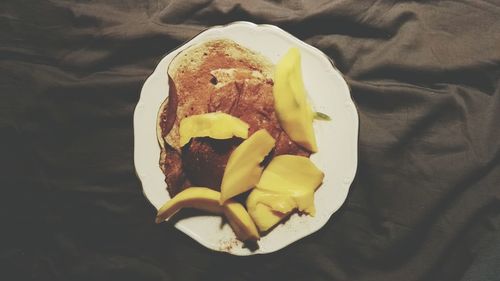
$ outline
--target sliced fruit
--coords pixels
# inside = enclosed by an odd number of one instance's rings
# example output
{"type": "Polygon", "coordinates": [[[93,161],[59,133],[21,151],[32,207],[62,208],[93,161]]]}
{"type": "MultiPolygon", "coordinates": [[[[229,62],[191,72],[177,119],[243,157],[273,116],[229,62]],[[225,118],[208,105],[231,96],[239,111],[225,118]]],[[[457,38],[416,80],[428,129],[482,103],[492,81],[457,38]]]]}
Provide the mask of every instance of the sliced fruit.
{"type": "Polygon", "coordinates": [[[317,145],[312,123],[314,118],[314,113],[307,99],[307,94],[303,82],[301,64],[301,56],[298,48],[293,47],[285,54],[277,64],[274,79],[273,92],[276,112],[281,125],[290,138],[295,142],[312,152],[317,152],[317,145]]]}
{"type": "Polygon", "coordinates": [[[260,231],[264,232],[268,230],[275,225],[281,221],[287,214],[282,212],[274,211],[270,207],[263,203],[260,203],[266,199],[268,193],[261,191],[255,188],[250,194],[247,199],[246,205],[248,210],[248,212],[260,231]]]}
{"type": "Polygon", "coordinates": [[[228,200],[223,206],[224,213],[237,237],[242,241],[253,240],[257,240],[260,238],[259,233],[252,219],[247,211],[243,205],[233,200],[228,200]]]}
{"type": "Polygon", "coordinates": [[[234,116],[221,112],[213,112],[209,113],[189,116],[181,120],[179,130],[181,147],[187,144],[191,138],[200,137],[209,137],[215,139],[228,139],[236,136],[245,139],[248,137],[248,133],[249,125],[245,122],[234,116]]]}
{"type": "Polygon", "coordinates": [[[307,157],[292,155],[281,155],[272,159],[268,166],[264,171],[256,187],[261,190],[288,196],[294,199],[297,208],[301,211],[309,213],[313,212],[314,206],[314,192],[324,179],[324,173],[316,167],[312,161],[307,157]]]}
{"type": "Polygon", "coordinates": [[[273,158],[263,173],[255,188],[250,194],[246,203],[250,215],[261,231],[265,231],[277,223],[288,214],[297,209],[303,212],[311,215],[315,215],[314,196],[314,192],[322,182],[325,174],[317,168],[308,157],[292,155],[281,155],[273,158]]]}
{"type": "Polygon", "coordinates": [[[159,210],[156,217],[156,223],[159,223],[169,218],[177,212],[183,208],[194,208],[206,211],[213,213],[219,214],[223,213],[223,209],[219,202],[220,197],[220,193],[211,189],[203,187],[191,187],[179,193],[174,197],[165,203],[159,210]]]}
{"type": "Polygon", "coordinates": [[[260,164],[273,148],[275,144],[275,140],[265,129],[261,129],[253,134],[246,140],[241,143],[231,154],[228,160],[224,173],[221,186],[221,203],[254,187],[259,180],[263,169],[260,164]]]}
{"type": "Polygon", "coordinates": [[[238,238],[243,241],[250,240],[256,240],[260,238],[256,227],[250,216],[243,206],[243,205],[233,200],[228,200],[225,205],[220,205],[220,192],[204,187],[191,187],[176,195],[175,197],[165,203],[159,210],[155,222],[160,223],[169,218],[183,208],[194,208],[218,214],[224,214],[233,230],[238,238]]]}

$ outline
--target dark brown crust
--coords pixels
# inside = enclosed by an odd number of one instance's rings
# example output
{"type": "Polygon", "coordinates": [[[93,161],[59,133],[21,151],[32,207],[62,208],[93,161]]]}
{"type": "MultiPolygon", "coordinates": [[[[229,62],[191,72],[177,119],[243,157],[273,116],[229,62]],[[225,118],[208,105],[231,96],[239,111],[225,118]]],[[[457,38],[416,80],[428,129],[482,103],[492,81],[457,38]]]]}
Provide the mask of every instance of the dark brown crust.
{"type": "Polygon", "coordinates": [[[182,157],[182,164],[184,172],[194,186],[202,186],[211,188],[220,192],[220,187],[224,171],[229,157],[232,152],[242,141],[242,139],[234,138],[223,140],[217,140],[206,137],[204,138],[195,138],[188,145],[183,148],[182,157]]]}
{"type": "Polygon", "coordinates": [[[286,154],[291,154],[301,156],[309,157],[311,153],[292,141],[286,133],[286,132],[282,131],[279,136],[276,142],[274,153],[274,157],[275,156],[286,154]]]}
{"type": "Polygon", "coordinates": [[[170,75],[168,75],[169,93],[166,109],[160,114],[160,118],[161,136],[163,138],[170,132],[177,118],[177,114],[178,100],[177,90],[175,84],[170,75]]]}
{"type": "Polygon", "coordinates": [[[167,185],[167,189],[170,195],[173,196],[178,193],[190,186],[191,184],[184,172],[184,170],[182,167],[182,161],[180,153],[178,152],[167,144],[166,143],[161,152],[160,159],[160,166],[162,170],[165,175],[165,181],[167,185]]]}

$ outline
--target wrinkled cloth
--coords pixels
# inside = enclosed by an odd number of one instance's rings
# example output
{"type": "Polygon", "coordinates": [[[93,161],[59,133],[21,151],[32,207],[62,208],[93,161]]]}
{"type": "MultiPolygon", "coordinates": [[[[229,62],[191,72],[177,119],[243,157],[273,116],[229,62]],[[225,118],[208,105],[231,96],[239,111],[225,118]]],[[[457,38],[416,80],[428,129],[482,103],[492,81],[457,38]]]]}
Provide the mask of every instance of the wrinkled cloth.
{"type": "Polygon", "coordinates": [[[500,242],[500,2],[492,0],[472,1],[233,1],[229,0],[165,1],[158,0],[34,1],[3,0],[0,4],[0,280],[381,280],[499,280],[500,242]],[[144,196],[133,163],[133,113],[143,83],[163,56],[204,29],[238,20],[275,24],[326,53],[348,81],[360,118],[358,171],[345,203],[321,230],[276,253],[242,258],[209,250],[168,224],[154,225],[155,210],[144,196]]]}

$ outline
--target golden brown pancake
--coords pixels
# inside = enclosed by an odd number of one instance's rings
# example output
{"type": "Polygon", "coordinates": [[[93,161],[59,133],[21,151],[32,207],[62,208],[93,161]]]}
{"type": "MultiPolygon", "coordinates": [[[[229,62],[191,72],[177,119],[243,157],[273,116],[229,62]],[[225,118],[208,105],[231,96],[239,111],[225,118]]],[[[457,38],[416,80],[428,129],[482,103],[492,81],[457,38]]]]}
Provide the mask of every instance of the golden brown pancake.
{"type": "Polygon", "coordinates": [[[222,177],[229,156],[233,150],[243,140],[236,138],[225,140],[216,140],[208,138],[196,138],[182,148],[179,145],[179,123],[182,118],[192,115],[218,111],[227,113],[237,117],[249,124],[249,135],[260,129],[265,128],[277,141],[273,154],[284,154],[309,155],[309,153],[291,141],[286,133],[281,129],[274,110],[272,71],[272,65],[266,58],[247,49],[229,40],[215,40],[191,47],[179,54],[172,62],[168,69],[169,77],[170,98],[163,103],[159,111],[157,133],[162,152],[160,158],[160,166],[165,175],[168,190],[171,196],[190,186],[204,186],[219,190],[222,177]]]}

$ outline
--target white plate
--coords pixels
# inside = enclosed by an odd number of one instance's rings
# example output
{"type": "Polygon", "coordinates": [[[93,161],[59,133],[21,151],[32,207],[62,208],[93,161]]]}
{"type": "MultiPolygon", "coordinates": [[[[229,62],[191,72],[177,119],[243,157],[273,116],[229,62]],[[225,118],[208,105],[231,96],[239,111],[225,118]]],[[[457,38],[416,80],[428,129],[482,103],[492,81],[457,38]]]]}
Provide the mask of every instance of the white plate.
{"type": "Polygon", "coordinates": [[[185,217],[175,222],[174,226],[208,248],[237,255],[263,254],[276,251],[318,230],[326,224],[332,214],[340,208],[346,198],[357,167],[358,115],[345,80],[326,55],[319,50],[305,43],[279,28],[271,25],[257,25],[247,22],[236,22],[228,25],[213,27],[201,33],[163,58],[143,86],[134,116],[135,156],[134,156],[136,171],[142,183],[145,196],[158,209],[170,198],[164,180],[164,176],[158,165],[160,150],[156,137],[156,119],[160,105],[168,95],[167,69],[170,62],[180,51],[194,44],[217,38],[227,38],[264,55],[274,63],[292,46],[298,46],[301,52],[304,82],[315,110],[325,113],[332,117],[332,121],[315,121],[314,125],[319,148],[319,152],[311,157],[314,162],[325,174],[324,182],[315,195],[317,213],[315,217],[294,215],[288,220],[260,239],[258,249],[252,250],[245,248],[241,242],[237,241],[229,225],[224,224],[221,217],[208,215],[185,217]]]}

